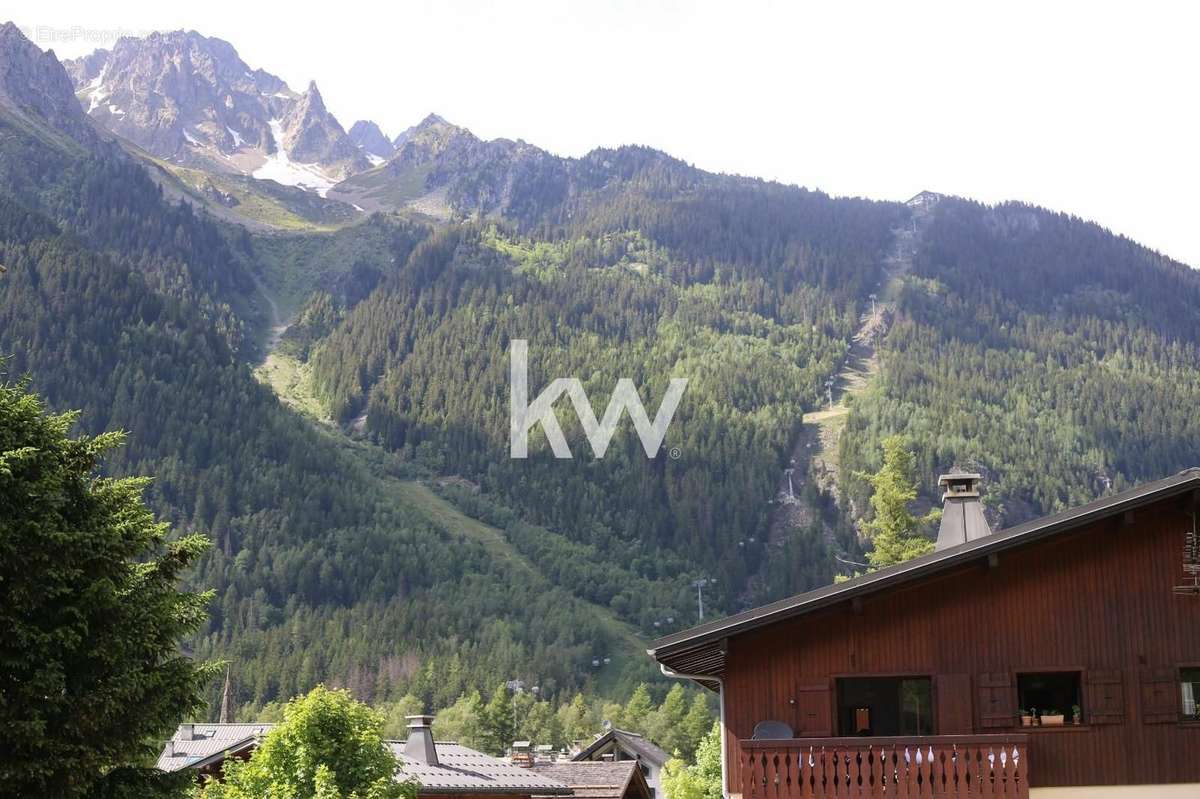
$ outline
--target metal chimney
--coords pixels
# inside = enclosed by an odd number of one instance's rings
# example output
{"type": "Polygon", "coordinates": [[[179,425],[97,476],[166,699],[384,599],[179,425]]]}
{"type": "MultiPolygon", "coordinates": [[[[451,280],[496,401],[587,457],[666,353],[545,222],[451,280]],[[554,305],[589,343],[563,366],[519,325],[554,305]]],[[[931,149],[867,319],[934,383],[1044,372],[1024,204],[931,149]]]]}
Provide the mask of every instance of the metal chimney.
{"type": "Polygon", "coordinates": [[[409,734],[404,749],[404,754],[412,760],[429,765],[435,766],[439,764],[438,757],[431,727],[434,719],[433,715],[411,715],[406,717],[409,734]]]}
{"type": "Polygon", "coordinates": [[[980,495],[981,475],[976,473],[954,472],[939,476],[939,486],[943,487],[943,511],[935,550],[941,550],[985,537],[992,533],[984,516],[980,495]]]}

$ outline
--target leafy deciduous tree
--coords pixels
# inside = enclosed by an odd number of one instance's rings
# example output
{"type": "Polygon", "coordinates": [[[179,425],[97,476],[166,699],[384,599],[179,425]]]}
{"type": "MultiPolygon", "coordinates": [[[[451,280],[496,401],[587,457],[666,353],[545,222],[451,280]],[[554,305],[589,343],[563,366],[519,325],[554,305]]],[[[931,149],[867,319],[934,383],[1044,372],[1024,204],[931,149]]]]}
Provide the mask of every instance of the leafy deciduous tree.
{"type": "Polygon", "coordinates": [[[223,783],[210,779],[198,792],[199,799],[299,799],[304,796],[319,799],[416,799],[416,783],[397,777],[398,762],[382,741],[383,719],[381,715],[353,699],[347,690],[330,690],[320,684],[305,696],[294,699],[286,706],[284,723],[270,731],[248,761],[226,763],[223,783]]]}
{"type": "Polygon", "coordinates": [[[678,758],[672,759],[665,765],[661,779],[667,799],[720,799],[723,795],[721,781],[721,738],[719,722],[713,724],[709,732],[700,742],[697,748],[695,763],[690,765],[678,758]]]}

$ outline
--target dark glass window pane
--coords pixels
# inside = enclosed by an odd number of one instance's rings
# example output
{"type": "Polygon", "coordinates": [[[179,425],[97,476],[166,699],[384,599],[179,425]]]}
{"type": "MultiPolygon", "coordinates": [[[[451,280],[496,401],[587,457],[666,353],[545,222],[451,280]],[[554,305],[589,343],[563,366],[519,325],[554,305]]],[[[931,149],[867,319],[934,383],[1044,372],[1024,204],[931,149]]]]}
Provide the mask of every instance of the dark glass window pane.
{"type": "Polygon", "coordinates": [[[838,727],[840,734],[848,736],[889,736],[933,734],[931,678],[927,677],[862,677],[838,679],[838,727]]]}
{"type": "Polygon", "coordinates": [[[901,735],[929,735],[933,733],[932,724],[932,699],[931,680],[927,678],[901,680],[901,735]]]}
{"type": "Polygon", "coordinates": [[[1031,714],[1043,724],[1052,723],[1053,717],[1062,715],[1064,724],[1074,724],[1073,708],[1081,706],[1081,693],[1080,689],[1081,677],[1079,672],[1050,672],[1046,673],[1019,674],[1017,677],[1019,706],[1023,713],[1031,714]],[[1051,717],[1051,722],[1046,722],[1045,717],[1051,717]]]}
{"type": "Polygon", "coordinates": [[[1200,668],[1186,668],[1181,670],[1181,688],[1182,712],[1185,717],[1192,719],[1200,718],[1200,713],[1198,713],[1197,703],[1200,698],[1200,668]]]}

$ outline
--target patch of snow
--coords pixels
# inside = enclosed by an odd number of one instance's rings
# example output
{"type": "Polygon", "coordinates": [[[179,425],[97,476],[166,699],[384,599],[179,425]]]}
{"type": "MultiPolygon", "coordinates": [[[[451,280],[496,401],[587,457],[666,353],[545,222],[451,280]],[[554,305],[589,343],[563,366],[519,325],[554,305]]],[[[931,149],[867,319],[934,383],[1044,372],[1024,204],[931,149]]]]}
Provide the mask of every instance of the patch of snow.
{"type": "Polygon", "coordinates": [[[88,110],[89,114],[99,107],[102,101],[107,98],[108,92],[100,91],[110,64],[105,63],[101,71],[93,80],[88,87],[90,91],[90,102],[88,110]]]}
{"type": "Polygon", "coordinates": [[[386,159],[372,153],[365,153],[367,159],[371,165],[376,167],[381,165],[385,163],[386,159]]]}
{"type": "Polygon", "coordinates": [[[288,99],[292,99],[291,95],[283,92],[276,92],[273,96],[277,98],[288,99]]]}
{"type": "Polygon", "coordinates": [[[350,203],[354,208],[360,212],[365,213],[365,209],[358,205],[354,203],[350,203]]]}
{"type": "Polygon", "coordinates": [[[228,131],[234,139],[234,144],[235,148],[239,148],[243,145],[244,141],[241,135],[231,127],[227,126],[228,131]]]}
{"type": "Polygon", "coordinates": [[[321,197],[325,197],[327,193],[337,182],[323,173],[318,164],[304,164],[291,161],[283,147],[283,131],[280,119],[273,119],[268,122],[276,148],[275,152],[268,157],[266,162],[252,173],[253,178],[264,180],[272,180],[278,183],[316,191],[321,197]]]}
{"type": "Polygon", "coordinates": [[[199,141],[190,134],[185,127],[182,132],[185,138],[188,142],[194,146],[204,146],[202,142],[199,141]]]}
{"type": "Polygon", "coordinates": [[[102,85],[108,69],[108,64],[106,63],[102,68],[101,72],[91,81],[87,88],[94,90],[98,88],[102,85]]]}
{"type": "Polygon", "coordinates": [[[121,116],[125,115],[125,111],[114,104],[109,104],[108,109],[110,114],[117,116],[121,116]]]}

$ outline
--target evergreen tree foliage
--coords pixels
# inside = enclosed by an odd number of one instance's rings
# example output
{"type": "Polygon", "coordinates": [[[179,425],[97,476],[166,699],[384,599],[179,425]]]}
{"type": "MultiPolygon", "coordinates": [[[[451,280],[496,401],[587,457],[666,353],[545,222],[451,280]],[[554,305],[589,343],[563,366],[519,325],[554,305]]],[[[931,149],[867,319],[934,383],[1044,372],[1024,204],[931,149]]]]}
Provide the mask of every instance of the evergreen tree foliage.
{"type": "Polygon", "coordinates": [[[616,723],[622,728],[634,731],[640,731],[648,729],[654,707],[647,685],[643,683],[636,688],[626,704],[620,718],[616,723]]]}
{"type": "MultiPolygon", "coordinates": [[[[625,147],[508,168],[485,157],[456,166],[445,187],[456,216],[449,224],[382,214],[338,231],[262,235],[226,225],[165,194],[137,161],[111,149],[89,155],[60,149],[0,112],[0,347],[53,408],[80,408],[79,430],[127,429],[129,444],[104,459],[105,476],[155,474],[146,503],[176,529],[204,531],[216,543],[187,574],[190,585],[215,588],[210,619],[189,643],[200,659],[235,659],[237,716],[275,718],[288,699],[324,681],[394,714],[415,704],[444,710],[457,739],[501,744],[482,712],[497,683],[518,677],[543,689],[539,700],[516,696],[515,736],[583,738],[627,714],[630,695],[644,681],[655,699],[666,689],[637,640],[676,630],[695,618],[694,578],[717,577],[705,600],[710,613],[728,612],[829,582],[836,548],[856,557],[854,512],[870,507],[871,481],[884,465],[881,443],[892,434],[909,436],[912,475],[883,492],[936,502],[935,476],[956,463],[984,473],[988,518],[1012,524],[1199,463],[1200,278],[1191,270],[1082,221],[1015,204],[989,208],[949,198],[939,204],[903,281],[872,388],[855,397],[840,443],[841,506],[809,482],[798,495],[812,521],[796,529],[772,529],[773,494],[794,453],[802,413],[819,405],[825,381],[841,369],[896,227],[908,223],[906,208],[703,171],[646,148],[625,147]],[[652,411],[673,375],[691,379],[662,451],[648,460],[626,420],[604,459],[593,458],[567,402],[556,408],[576,458],[555,460],[536,430],[525,462],[508,458],[508,350],[513,338],[529,339],[534,390],[558,376],[577,376],[600,411],[619,377],[631,378],[652,411]],[[281,343],[341,430],[314,429],[253,378],[270,312],[261,285],[296,319],[281,343]],[[436,488],[451,510],[417,499],[414,481],[464,476],[482,490],[436,488]],[[479,537],[463,534],[472,519],[487,527],[479,537]]],[[[891,563],[921,546],[892,503],[873,514],[874,559],[891,563]]],[[[694,697],[685,722],[693,742],[708,725],[703,697],[694,697]]],[[[661,706],[643,720],[651,734],[670,739],[661,706]]]]}
{"type": "Polygon", "coordinates": [[[505,684],[496,688],[483,710],[481,721],[482,732],[480,742],[482,750],[489,754],[498,756],[504,754],[512,743],[516,731],[514,702],[515,697],[505,684]]]}
{"type": "Polygon", "coordinates": [[[184,714],[198,709],[201,691],[217,671],[217,664],[197,663],[179,649],[180,641],[200,628],[211,594],[179,591],[180,578],[210,544],[200,534],[171,538],[168,524],[158,521],[142,500],[147,478],[98,478],[100,458],[124,440],[118,432],[70,438],[77,413],[51,414],[26,381],[8,382],[0,359],[0,643],[4,661],[0,679],[0,793],[16,796],[118,796],[138,785],[147,790],[162,782],[135,767],[154,747],[154,738],[169,732],[184,714]]]}
{"type": "Polygon", "coordinates": [[[694,755],[697,745],[703,739],[711,724],[714,714],[707,697],[702,693],[696,693],[693,698],[687,714],[684,719],[682,726],[683,732],[683,743],[679,750],[686,760],[694,755]]]}
{"type": "Polygon", "coordinates": [[[867,556],[872,570],[898,564],[932,551],[934,544],[923,532],[940,518],[940,510],[935,509],[920,519],[911,513],[909,506],[917,496],[917,482],[914,459],[907,440],[901,435],[887,437],[882,443],[884,463],[877,473],[857,475],[874,489],[870,500],[873,517],[863,525],[870,535],[873,547],[867,556]]]}
{"type": "Polygon", "coordinates": [[[471,748],[482,750],[494,742],[487,739],[490,734],[485,728],[485,706],[479,691],[473,691],[462,696],[450,706],[436,713],[433,729],[433,734],[437,740],[453,740],[471,748]]]}
{"type": "MultiPolygon", "coordinates": [[[[936,478],[955,464],[983,474],[983,501],[994,530],[1025,521],[1200,464],[1200,417],[1190,411],[1200,400],[1200,273],[1084,220],[1015,203],[991,207],[951,198],[938,203],[899,295],[899,311],[882,345],[881,372],[873,389],[857,397],[841,440],[840,459],[847,472],[877,470],[881,440],[902,433],[911,441],[922,496],[937,503],[936,478]]],[[[865,503],[870,488],[862,481],[847,480],[845,487],[856,503],[865,503]]]]}
{"type": "Polygon", "coordinates": [[[412,694],[406,694],[394,702],[387,704],[379,710],[384,717],[383,737],[390,740],[406,740],[408,736],[408,716],[424,714],[424,704],[420,698],[412,694]]]}
{"type": "Polygon", "coordinates": [[[686,720],[689,709],[686,692],[682,684],[677,682],[668,692],[661,705],[654,711],[647,714],[648,718],[644,728],[648,737],[656,742],[668,753],[678,753],[682,758],[690,755],[695,742],[688,740],[686,720]]]}

